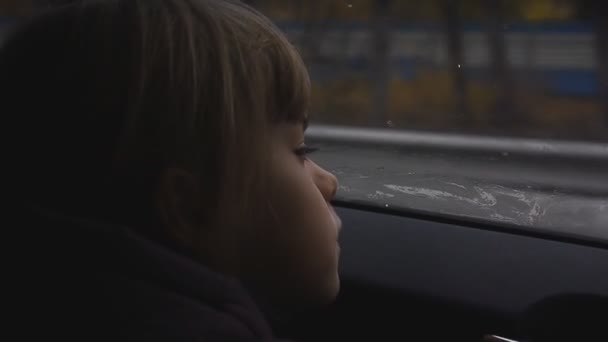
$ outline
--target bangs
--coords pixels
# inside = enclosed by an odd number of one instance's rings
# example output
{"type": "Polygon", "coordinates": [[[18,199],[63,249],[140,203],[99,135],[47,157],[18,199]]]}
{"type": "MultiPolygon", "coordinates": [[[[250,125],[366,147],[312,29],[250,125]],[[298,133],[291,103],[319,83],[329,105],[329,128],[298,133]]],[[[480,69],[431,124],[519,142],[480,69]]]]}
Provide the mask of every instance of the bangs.
{"type": "Polygon", "coordinates": [[[259,63],[262,69],[262,82],[264,86],[253,91],[264,99],[267,118],[271,123],[296,123],[306,120],[310,103],[311,88],[309,75],[305,65],[297,50],[277,28],[271,27],[270,31],[265,33],[266,38],[258,51],[259,63]]]}
{"type": "Polygon", "coordinates": [[[225,28],[232,40],[233,47],[236,51],[229,52],[235,60],[232,65],[243,71],[244,79],[240,82],[245,88],[240,90],[242,99],[251,107],[243,109],[254,112],[262,111],[266,121],[273,123],[294,122],[300,122],[306,119],[311,97],[311,83],[307,69],[298,51],[289,41],[285,34],[270,20],[253,8],[235,0],[226,0],[218,3],[224,10],[225,18],[230,25],[225,28]]]}
{"type": "Polygon", "coordinates": [[[271,114],[270,121],[278,123],[285,122],[294,123],[306,121],[310,104],[311,90],[310,78],[305,65],[295,47],[283,37],[277,43],[275,47],[271,49],[270,53],[274,55],[270,58],[275,62],[271,72],[274,94],[270,94],[269,102],[275,107],[271,114]]]}

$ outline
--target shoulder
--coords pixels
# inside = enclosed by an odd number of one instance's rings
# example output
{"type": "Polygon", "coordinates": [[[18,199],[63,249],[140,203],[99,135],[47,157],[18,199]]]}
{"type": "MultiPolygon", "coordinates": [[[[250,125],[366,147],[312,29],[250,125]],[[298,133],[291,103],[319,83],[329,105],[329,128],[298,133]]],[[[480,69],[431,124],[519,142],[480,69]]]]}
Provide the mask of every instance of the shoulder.
{"type": "Polygon", "coordinates": [[[10,305],[18,336],[40,336],[46,339],[56,337],[65,341],[123,341],[274,341],[273,333],[265,318],[245,289],[237,282],[220,275],[168,248],[116,227],[107,228],[68,220],[32,220],[19,225],[29,233],[13,241],[19,247],[14,256],[23,261],[8,278],[15,280],[10,305]]]}

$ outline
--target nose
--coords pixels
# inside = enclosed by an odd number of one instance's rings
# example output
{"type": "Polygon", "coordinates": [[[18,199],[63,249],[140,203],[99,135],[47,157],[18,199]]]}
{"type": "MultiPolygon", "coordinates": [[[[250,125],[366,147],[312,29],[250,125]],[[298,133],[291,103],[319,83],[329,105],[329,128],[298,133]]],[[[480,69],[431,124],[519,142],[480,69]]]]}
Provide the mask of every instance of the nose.
{"type": "Polygon", "coordinates": [[[312,170],[313,176],[313,180],[315,184],[318,188],[327,202],[331,201],[335,197],[338,187],[338,181],[336,177],[330,172],[324,169],[315,163],[311,161],[312,170]]]}

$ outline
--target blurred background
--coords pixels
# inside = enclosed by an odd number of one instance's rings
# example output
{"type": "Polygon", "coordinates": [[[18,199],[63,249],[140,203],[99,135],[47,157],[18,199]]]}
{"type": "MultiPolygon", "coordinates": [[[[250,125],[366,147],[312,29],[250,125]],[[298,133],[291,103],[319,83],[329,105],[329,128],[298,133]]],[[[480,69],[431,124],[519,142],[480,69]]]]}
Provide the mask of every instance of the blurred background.
{"type": "MultiPolygon", "coordinates": [[[[274,20],[288,35],[301,52],[309,68],[313,82],[313,103],[311,115],[315,123],[321,123],[441,132],[573,140],[608,141],[608,19],[608,2],[588,0],[431,0],[419,1],[395,0],[248,0],[247,2],[274,20]]],[[[0,0],[0,34],[17,19],[30,13],[33,6],[44,1],[0,0]]]]}

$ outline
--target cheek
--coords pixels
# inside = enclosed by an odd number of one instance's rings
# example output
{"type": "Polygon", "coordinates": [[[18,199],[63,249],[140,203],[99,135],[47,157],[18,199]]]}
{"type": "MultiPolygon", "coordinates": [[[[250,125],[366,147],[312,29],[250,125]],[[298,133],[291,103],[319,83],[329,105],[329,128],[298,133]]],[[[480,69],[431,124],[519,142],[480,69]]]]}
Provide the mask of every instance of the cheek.
{"type": "Polygon", "coordinates": [[[265,275],[270,283],[280,284],[285,288],[277,290],[306,291],[321,291],[335,282],[337,270],[337,226],[329,206],[315,185],[307,169],[296,161],[295,166],[286,166],[273,173],[268,195],[269,207],[261,225],[264,232],[258,232],[256,238],[259,253],[268,267],[265,275]]]}
{"type": "Polygon", "coordinates": [[[307,241],[321,243],[325,240],[331,240],[335,241],[337,236],[336,225],[331,209],[322,194],[313,181],[312,168],[308,166],[296,165],[299,167],[284,172],[276,177],[273,182],[269,198],[277,219],[278,230],[293,238],[285,237],[287,241],[295,240],[305,242],[307,241]]]}

